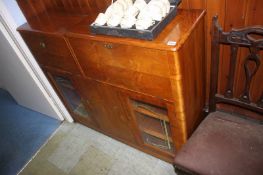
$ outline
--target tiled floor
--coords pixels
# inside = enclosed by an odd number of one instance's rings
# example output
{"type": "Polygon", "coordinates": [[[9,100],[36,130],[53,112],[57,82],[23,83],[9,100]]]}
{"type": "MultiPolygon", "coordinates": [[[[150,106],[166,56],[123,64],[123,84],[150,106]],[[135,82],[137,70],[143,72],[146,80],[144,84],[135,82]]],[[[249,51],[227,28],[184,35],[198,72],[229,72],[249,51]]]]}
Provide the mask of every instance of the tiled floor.
{"type": "Polygon", "coordinates": [[[23,175],[175,175],[172,165],[146,154],[99,133],[79,124],[74,124],[64,123],[53,137],[40,151],[37,155],[20,174],[23,175]]]}

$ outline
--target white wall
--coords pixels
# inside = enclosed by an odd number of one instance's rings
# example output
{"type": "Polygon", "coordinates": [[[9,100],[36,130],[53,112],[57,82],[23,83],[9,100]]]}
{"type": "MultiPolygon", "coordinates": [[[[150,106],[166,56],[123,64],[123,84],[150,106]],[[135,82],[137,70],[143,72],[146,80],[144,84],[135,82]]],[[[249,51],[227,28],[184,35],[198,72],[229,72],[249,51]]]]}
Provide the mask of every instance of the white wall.
{"type": "Polygon", "coordinates": [[[4,86],[2,78],[0,76],[0,88],[4,88],[4,86]]]}
{"type": "Polygon", "coordinates": [[[20,62],[18,57],[16,53],[10,45],[8,41],[5,37],[1,30],[0,35],[0,79],[4,87],[5,87],[18,103],[26,107],[42,113],[55,118],[58,118],[57,115],[48,103],[32,78],[26,70],[22,63],[20,62]]]}
{"type": "Polygon", "coordinates": [[[6,9],[10,12],[10,14],[14,20],[17,25],[18,26],[19,26],[25,23],[26,21],[26,20],[23,14],[19,8],[16,2],[16,0],[2,0],[5,5],[6,9]]]}

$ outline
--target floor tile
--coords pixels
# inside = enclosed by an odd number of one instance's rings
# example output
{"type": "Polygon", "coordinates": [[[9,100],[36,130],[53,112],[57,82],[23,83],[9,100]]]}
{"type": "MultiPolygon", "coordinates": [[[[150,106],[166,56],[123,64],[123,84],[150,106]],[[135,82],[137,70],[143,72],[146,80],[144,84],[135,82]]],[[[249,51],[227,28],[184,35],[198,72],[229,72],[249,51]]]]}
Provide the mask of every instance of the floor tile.
{"type": "Polygon", "coordinates": [[[30,175],[35,173],[37,175],[49,175],[53,174],[57,175],[175,175],[172,165],[133,148],[84,126],[79,124],[72,124],[64,123],[50,141],[43,148],[25,169],[22,175],[30,175]]]}

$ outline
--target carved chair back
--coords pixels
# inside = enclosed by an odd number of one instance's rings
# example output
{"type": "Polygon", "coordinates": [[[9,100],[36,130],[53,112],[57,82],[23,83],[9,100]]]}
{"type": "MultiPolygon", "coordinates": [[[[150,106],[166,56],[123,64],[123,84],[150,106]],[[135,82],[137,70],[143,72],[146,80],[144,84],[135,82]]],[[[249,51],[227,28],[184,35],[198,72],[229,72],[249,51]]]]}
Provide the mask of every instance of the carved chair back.
{"type": "MultiPolygon", "coordinates": [[[[213,20],[212,35],[211,76],[210,87],[209,108],[209,112],[214,112],[216,109],[216,104],[221,103],[225,104],[232,105],[258,113],[263,115],[263,89],[261,89],[261,97],[258,97],[258,102],[252,102],[250,95],[251,83],[256,74],[257,74],[263,58],[261,58],[259,53],[263,48],[263,26],[256,26],[239,29],[233,29],[229,32],[223,32],[221,28],[218,23],[218,17],[214,17],[213,20]],[[220,45],[226,45],[230,47],[230,58],[229,71],[226,89],[223,95],[218,92],[218,82],[220,51],[220,45]],[[245,86],[242,92],[242,95],[238,98],[234,97],[233,93],[236,67],[238,51],[240,47],[249,49],[249,53],[246,57],[243,63],[243,69],[245,76],[245,86]],[[249,66],[252,62],[255,66],[249,66]],[[260,36],[262,38],[254,37],[256,36],[260,36]]],[[[262,76],[262,82],[263,80],[263,74],[262,76]]]]}

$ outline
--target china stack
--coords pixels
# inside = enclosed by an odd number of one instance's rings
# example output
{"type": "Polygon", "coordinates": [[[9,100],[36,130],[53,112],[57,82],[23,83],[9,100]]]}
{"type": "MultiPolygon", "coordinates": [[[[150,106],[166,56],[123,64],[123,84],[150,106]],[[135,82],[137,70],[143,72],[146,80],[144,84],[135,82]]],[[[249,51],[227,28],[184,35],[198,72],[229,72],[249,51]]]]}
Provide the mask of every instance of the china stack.
{"type": "Polygon", "coordinates": [[[94,23],[95,25],[100,26],[106,25],[110,27],[114,27],[119,26],[122,28],[127,28],[125,29],[132,28],[134,25],[137,29],[141,30],[145,30],[152,26],[156,21],[160,21],[169,13],[170,9],[170,4],[169,0],[151,0],[148,4],[143,0],[135,0],[133,4],[133,0],[117,0],[109,6],[105,12],[106,13],[99,13],[94,23]]]}

